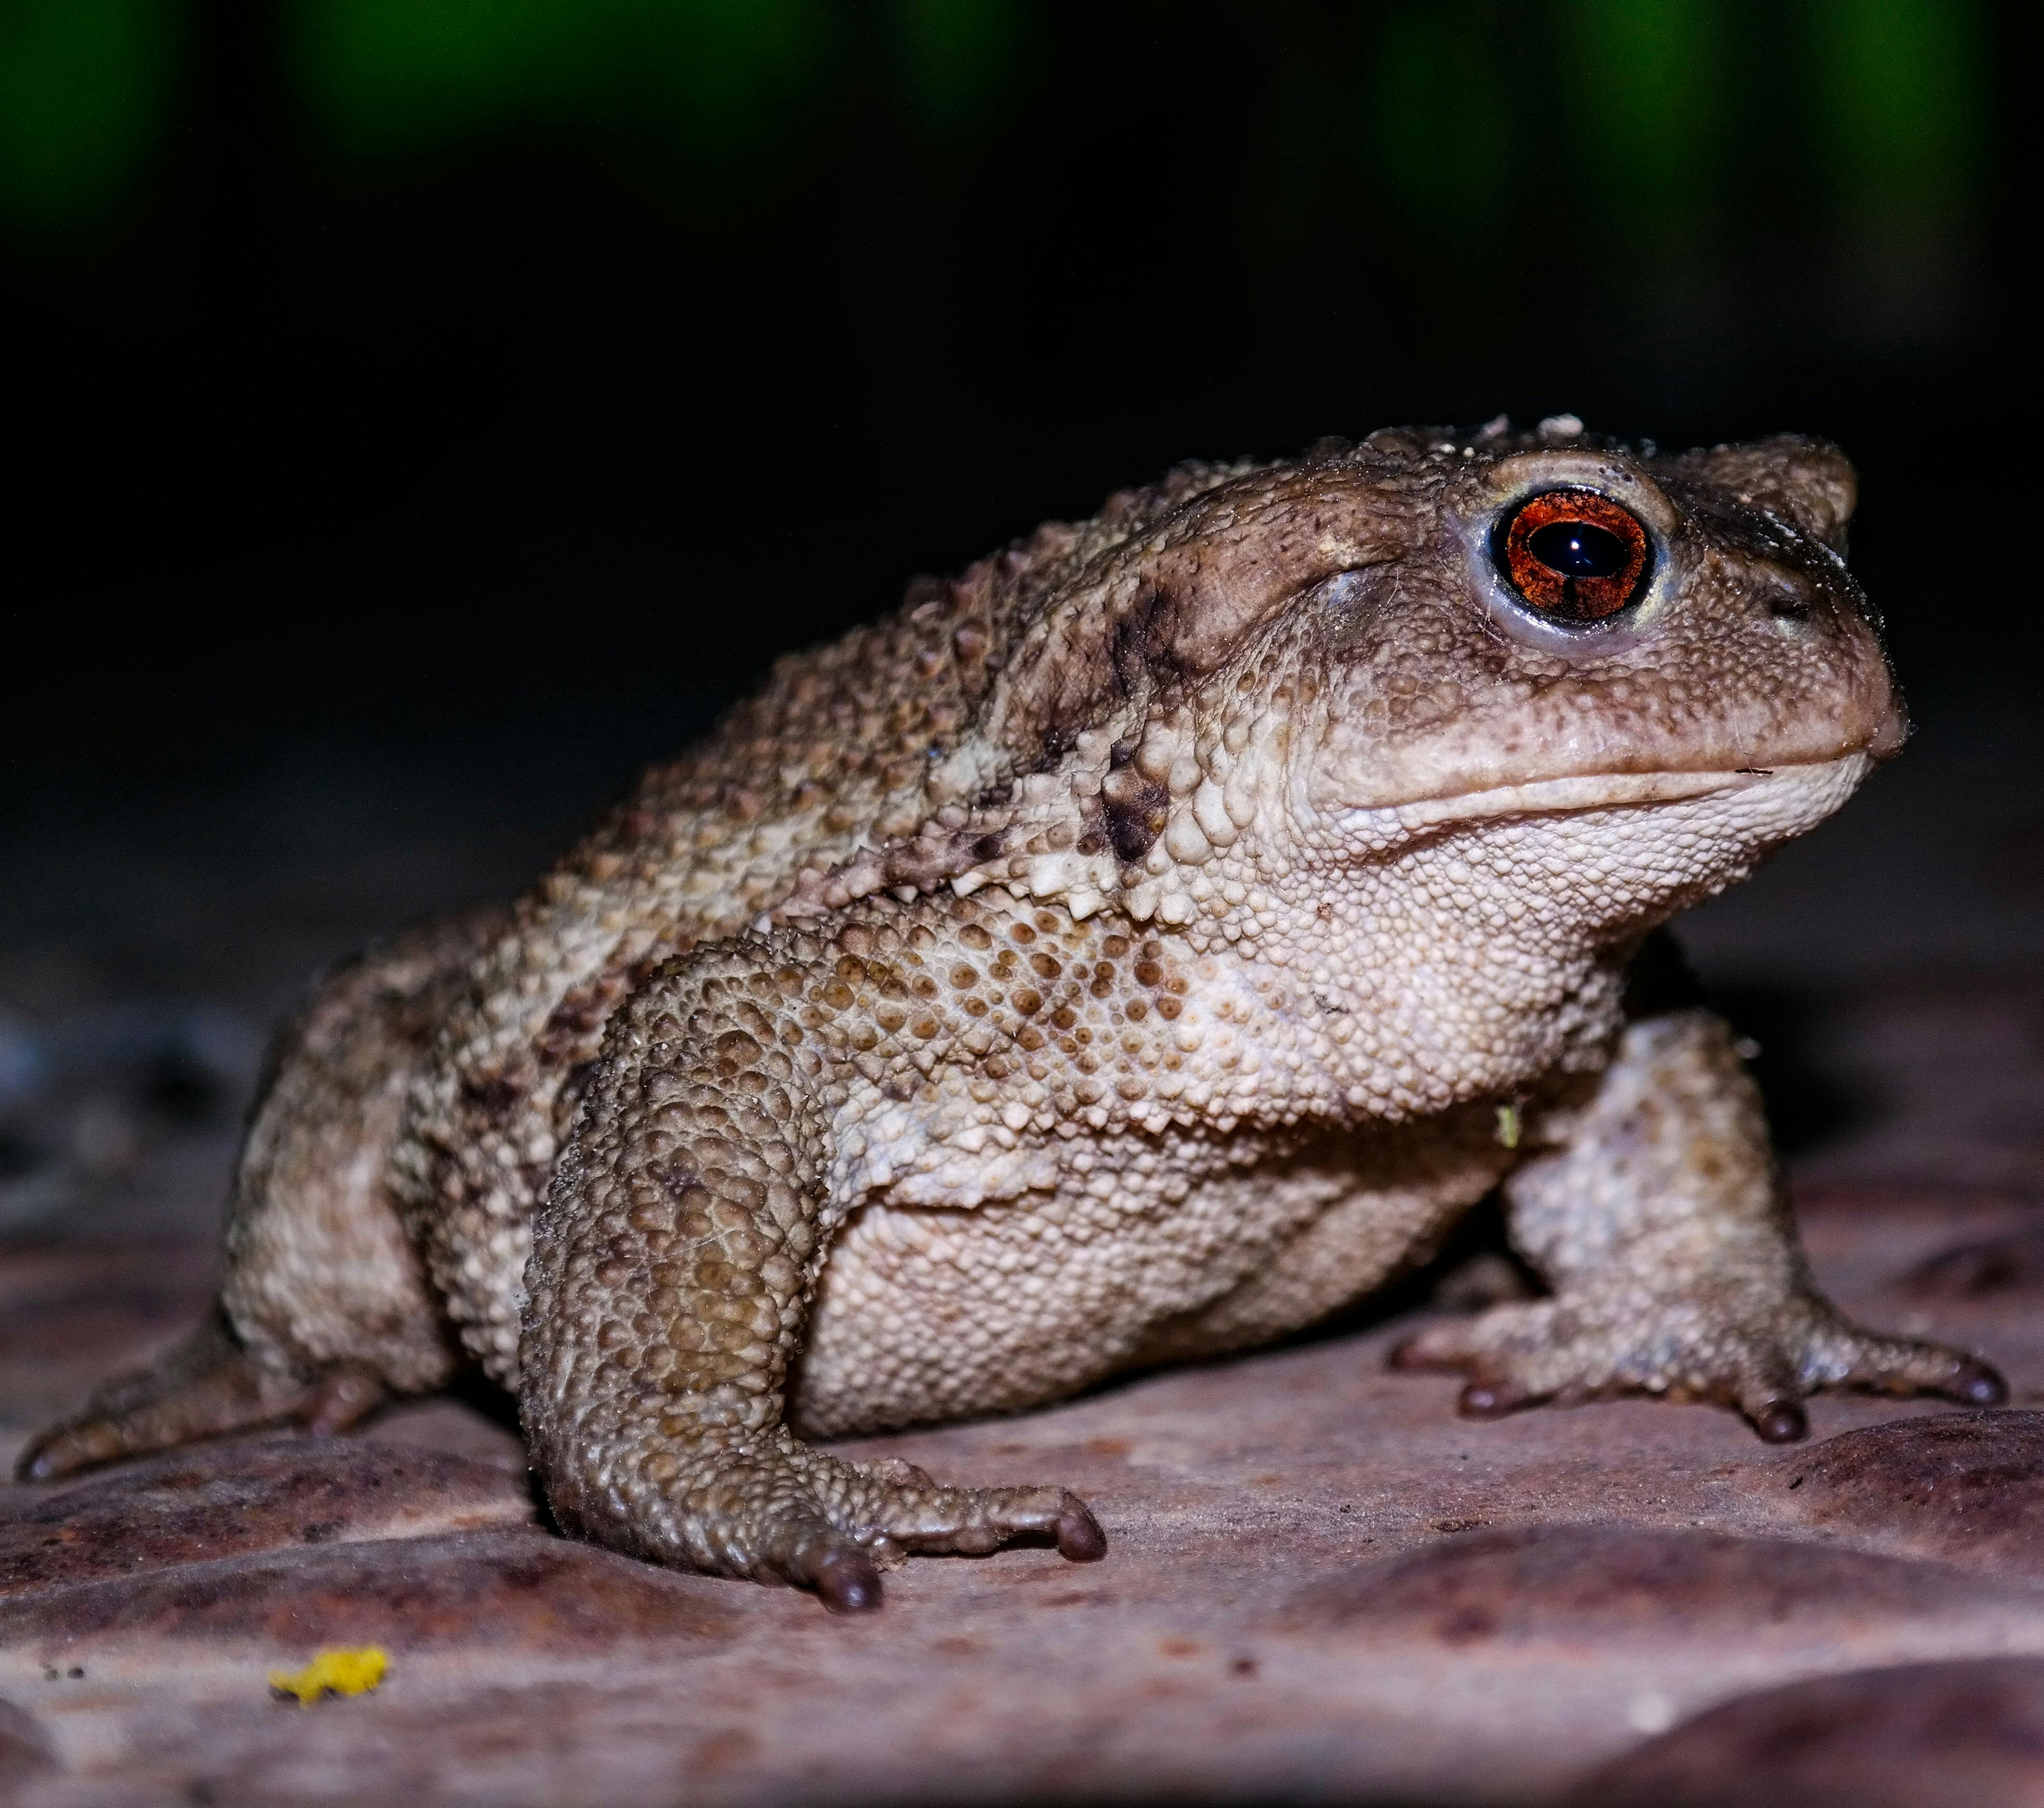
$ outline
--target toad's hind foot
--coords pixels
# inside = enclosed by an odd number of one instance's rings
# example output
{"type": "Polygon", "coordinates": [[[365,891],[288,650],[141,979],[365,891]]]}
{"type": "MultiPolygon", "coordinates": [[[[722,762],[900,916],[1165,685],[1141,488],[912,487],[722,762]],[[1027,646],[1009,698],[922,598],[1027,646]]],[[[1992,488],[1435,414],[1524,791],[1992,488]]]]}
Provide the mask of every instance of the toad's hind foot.
{"type": "Polygon", "coordinates": [[[375,1408],[384,1397],[384,1386],[372,1371],[355,1364],[335,1364],[308,1382],[267,1368],[244,1346],[217,1307],[199,1329],[151,1368],[104,1387],[78,1418],[46,1430],[33,1441],[20,1460],[17,1473],[23,1480],[53,1480],[91,1466],[263,1426],[288,1422],[325,1433],[346,1430],[375,1408]]]}
{"type": "Polygon", "coordinates": [[[1471,1319],[1438,1323],[1409,1338],[1392,1353],[1394,1367],[1457,1370],[1470,1376],[1459,1408],[1468,1417],[1493,1417],[1550,1400],[1573,1401],[1632,1392],[1714,1401],[1739,1411],[1766,1441],[1796,1441],[1808,1430],[1803,1399],[1821,1389],[1846,1388],[1901,1395],[1934,1395],[1975,1407],[1996,1406],[2007,1399],[2007,1386],[1996,1369],[1972,1356],[1939,1345],[1872,1334],[1851,1324],[1818,1299],[1808,1296],[1781,1303],[1752,1324],[1714,1324],[1704,1315],[1662,1307],[1644,1337],[1627,1313],[1565,1298],[1500,1306],[1471,1319]]]}
{"type": "Polygon", "coordinates": [[[625,1522],[617,1525],[607,1512],[578,1512],[563,1490],[555,1490],[555,1509],[590,1533],[664,1561],[813,1589],[832,1611],[870,1611],[883,1604],[880,1574],[912,1553],[983,1554],[1019,1538],[1047,1539],[1067,1560],[1089,1563],[1105,1556],[1106,1538],[1089,1510],[1069,1491],[1053,1487],[962,1488],[943,1486],[909,1463],[859,1464],[809,1449],[781,1427],[729,1445],[705,1439],[685,1452],[673,1446],[611,1467],[613,1476],[644,1477],[652,1486],[625,1487],[625,1522]]]}

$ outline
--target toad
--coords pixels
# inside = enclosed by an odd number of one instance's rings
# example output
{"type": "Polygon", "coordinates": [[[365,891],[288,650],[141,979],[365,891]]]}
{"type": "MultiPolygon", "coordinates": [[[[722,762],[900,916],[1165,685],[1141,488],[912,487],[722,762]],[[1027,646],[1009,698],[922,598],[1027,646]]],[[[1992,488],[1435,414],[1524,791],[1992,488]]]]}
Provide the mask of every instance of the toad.
{"type": "Polygon", "coordinates": [[[1324,1319],[1425,1260],[1472,1205],[1499,1192],[1513,1243],[1549,1292],[1420,1330],[1396,1360],[1466,1375],[1461,1410],[1478,1416],[1629,1392],[1725,1404],[1773,1441],[1803,1435],[1804,1397],[1831,1387],[1998,1402],[2000,1377],[1968,1354],[1856,1326],[1816,1292],[1796,1238],[1756,1091],[1722,1020],[1627,992],[1627,969],[1658,926],[1832,813],[1906,733],[1875,619],[1842,557],[1855,479],[1834,447],[1795,436],[1666,456],[1594,439],[1565,416],[1535,431],[1389,430],[1274,463],[1188,463],[1077,524],[1049,524],[828,647],[790,657],[694,752],[659,768],[517,904],[402,934],[329,978],[282,1037],[239,1161],[217,1310],[187,1343],[32,1446],[32,1478],[267,1422],[336,1427],[476,1365],[517,1395],[532,1458],[563,1527],[660,1563],[807,1586],[840,1610],[878,1606],[881,1572],[912,1552],[982,1552],[1032,1534],[1080,1560],[1105,1549],[1088,1508],[1059,1487],[951,1487],[908,1464],[851,1462],[811,1441],[1050,1403],[1126,1370],[1254,1346],[1324,1319]]]}

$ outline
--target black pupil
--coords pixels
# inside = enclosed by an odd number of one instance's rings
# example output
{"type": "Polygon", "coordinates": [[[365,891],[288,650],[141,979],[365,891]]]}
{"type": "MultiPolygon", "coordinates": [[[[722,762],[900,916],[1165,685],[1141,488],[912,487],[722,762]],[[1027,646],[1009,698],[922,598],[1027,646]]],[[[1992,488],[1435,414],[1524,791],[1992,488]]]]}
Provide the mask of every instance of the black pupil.
{"type": "Polygon", "coordinates": [[[1601,578],[1620,575],[1630,563],[1630,551],[1623,541],[1607,530],[1583,521],[1555,521],[1532,532],[1525,543],[1532,556],[1551,570],[1565,576],[1580,578],[1601,578]]]}

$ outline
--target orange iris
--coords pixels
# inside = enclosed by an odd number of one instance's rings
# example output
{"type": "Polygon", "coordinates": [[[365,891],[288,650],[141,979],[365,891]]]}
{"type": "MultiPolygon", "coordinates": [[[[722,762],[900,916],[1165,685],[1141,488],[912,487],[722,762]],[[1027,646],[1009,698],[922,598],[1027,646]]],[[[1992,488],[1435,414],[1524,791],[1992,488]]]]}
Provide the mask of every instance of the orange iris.
{"type": "Polygon", "coordinates": [[[1519,595],[1535,610],[1566,621],[1588,622],[1607,618],[1633,602],[1643,586],[1651,552],[1646,528],[1631,512],[1596,491],[1566,488],[1536,495],[1521,505],[1507,524],[1500,551],[1506,572],[1519,595]]]}

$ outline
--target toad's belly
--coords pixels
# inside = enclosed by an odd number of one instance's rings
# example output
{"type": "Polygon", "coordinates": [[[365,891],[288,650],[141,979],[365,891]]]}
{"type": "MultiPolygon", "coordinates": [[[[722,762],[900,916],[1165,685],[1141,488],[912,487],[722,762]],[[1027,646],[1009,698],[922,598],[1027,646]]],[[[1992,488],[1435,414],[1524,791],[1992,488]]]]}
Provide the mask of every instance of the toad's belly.
{"type": "Polygon", "coordinates": [[[1243,1166],[1238,1151],[1211,1159],[1137,1139],[1080,1155],[1058,1189],[959,1211],[869,1201],[848,1219],[826,1263],[791,1403],[798,1430],[824,1437],[1041,1405],[1130,1367],[1246,1346],[1313,1322],[1428,1255],[1453,1219],[1493,1187],[1512,1160],[1489,1134],[1487,1113],[1458,1112],[1399,1130],[1325,1135],[1282,1157],[1243,1166]]]}

